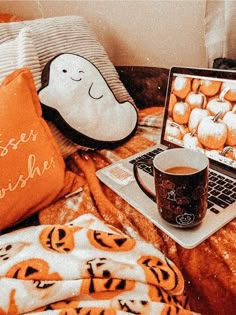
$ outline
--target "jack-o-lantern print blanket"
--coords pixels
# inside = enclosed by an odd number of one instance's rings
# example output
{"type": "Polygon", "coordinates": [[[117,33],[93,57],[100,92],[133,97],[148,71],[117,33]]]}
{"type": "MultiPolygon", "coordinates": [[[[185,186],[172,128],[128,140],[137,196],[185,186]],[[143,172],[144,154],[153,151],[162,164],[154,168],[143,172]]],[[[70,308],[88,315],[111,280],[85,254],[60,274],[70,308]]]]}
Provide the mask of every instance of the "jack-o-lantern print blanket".
{"type": "Polygon", "coordinates": [[[116,228],[107,225],[91,214],[84,214],[68,224],[62,225],[40,225],[25,228],[0,236],[0,314],[46,314],[70,315],[79,314],[163,314],[194,314],[189,310],[187,299],[183,293],[184,283],[181,271],[157,249],[149,243],[126,236],[116,228]]]}

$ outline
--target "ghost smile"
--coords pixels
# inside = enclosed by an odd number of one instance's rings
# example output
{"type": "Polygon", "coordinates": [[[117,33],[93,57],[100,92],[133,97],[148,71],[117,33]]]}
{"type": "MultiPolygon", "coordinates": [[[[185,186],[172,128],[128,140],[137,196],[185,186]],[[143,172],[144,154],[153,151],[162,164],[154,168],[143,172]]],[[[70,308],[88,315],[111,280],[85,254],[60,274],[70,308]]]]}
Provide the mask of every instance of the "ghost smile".
{"type": "Polygon", "coordinates": [[[83,78],[75,79],[71,77],[71,80],[76,81],[81,81],[82,79],[83,78]]]}

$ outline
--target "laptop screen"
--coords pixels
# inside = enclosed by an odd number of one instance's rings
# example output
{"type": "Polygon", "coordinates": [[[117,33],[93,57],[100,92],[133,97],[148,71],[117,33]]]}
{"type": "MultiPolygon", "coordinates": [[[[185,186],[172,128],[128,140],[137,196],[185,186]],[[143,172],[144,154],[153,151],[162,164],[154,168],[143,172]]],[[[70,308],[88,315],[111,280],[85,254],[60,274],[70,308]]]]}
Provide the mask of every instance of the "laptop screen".
{"type": "Polygon", "coordinates": [[[209,157],[210,161],[217,165],[232,170],[236,170],[236,71],[232,71],[215,69],[204,69],[173,67],[170,71],[166,99],[164,118],[161,141],[164,144],[170,147],[186,147],[201,151],[209,157]]]}

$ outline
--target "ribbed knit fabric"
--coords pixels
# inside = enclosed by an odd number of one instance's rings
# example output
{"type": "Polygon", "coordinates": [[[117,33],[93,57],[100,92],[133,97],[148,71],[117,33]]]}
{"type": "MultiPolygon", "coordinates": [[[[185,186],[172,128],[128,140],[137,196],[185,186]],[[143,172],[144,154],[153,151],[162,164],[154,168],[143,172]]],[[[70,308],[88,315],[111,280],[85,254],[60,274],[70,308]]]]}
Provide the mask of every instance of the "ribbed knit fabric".
{"type": "Polygon", "coordinates": [[[27,67],[30,69],[34,77],[35,83],[38,88],[41,80],[40,67],[39,60],[32,40],[30,30],[27,28],[23,28],[15,39],[5,42],[0,45],[0,84],[6,76],[18,68],[27,67]]]}
{"type": "MultiPolygon", "coordinates": [[[[105,79],[119,102],[133,101],[120,80],[117,72],[104,49],[90,29],[84,18],[79,16],[64,16],[60,17],[56,17],[16,22],[4,23],[0,23],[0,44],[9,41],[16,40],[19,47],[23,41],[19,39],[19,45],[17,37],[22,29],[27,28],[32,36],[33,45],[28,45],[23,50],[19,48],[14,52],[14,48],[12,53],[15,59],[15,53],[20,60],[23,53],[34,60],[35,58],[39,59],[40,68],[34,68],[33,74],[35,81],[36,87],[40,88],[40,81],[41,73],[46,63],[55,56],[61,53],[72,53],[77,54],[87,59],[97,67],[105,79]],[[35,57],[35,50],[37,54],[35,57]]],[[[58,143],[64,158],[82,147],[69,140],[51,123],[49,123],[52,132],[58,143]]],[[[10,55],[6,51],[6,58],[10,55]]],[[[3,59],[2,53],[0,64],[3,59]]],[[[12,70],[15,66],[8,68],[12,70]]]]}

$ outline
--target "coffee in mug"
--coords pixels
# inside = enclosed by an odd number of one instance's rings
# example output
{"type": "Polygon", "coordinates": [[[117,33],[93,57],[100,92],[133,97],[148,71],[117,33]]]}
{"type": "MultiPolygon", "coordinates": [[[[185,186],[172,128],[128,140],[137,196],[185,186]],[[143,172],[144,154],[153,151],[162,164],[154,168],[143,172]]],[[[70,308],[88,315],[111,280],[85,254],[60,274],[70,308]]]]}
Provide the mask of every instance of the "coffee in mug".
{"type": "Polygon", "coordinates": [[[176,167],[172,167],[165,170],[167,173],[180,174],[188,174],[193,173],[199,171],[195,168],[184,166],[174,166],[176,167]]]}
{"type": "Polygon", "coordinates": [[[139,161],[134,164],[134,175],[139,186],[148,196],[157,201],[157,211],[159,211],[161,218],[171,225],[176,227],[187,228],[195,226],[201,223],[206,214],[207,208],[208,184],[208,176],[209,160],[204,154],[199,151],[195,151],[191,149],[181,148],[174,148],[162,152],[155,156],[153,161],[145,161],[147,164],[152,165],[154,175],[155,191],[155,195],[152,194],[145,186],[140,177],[137,164],[145,162],[143,161],[139,161]]]}

